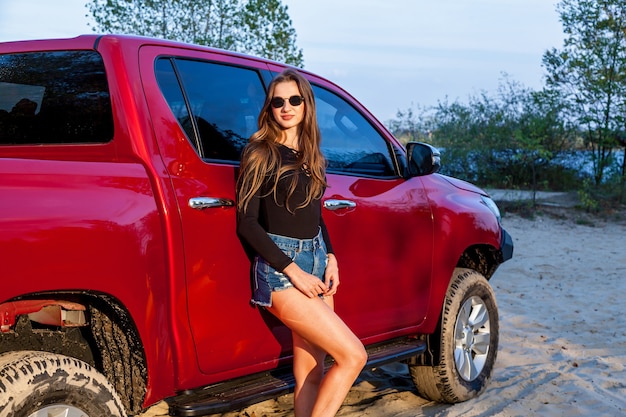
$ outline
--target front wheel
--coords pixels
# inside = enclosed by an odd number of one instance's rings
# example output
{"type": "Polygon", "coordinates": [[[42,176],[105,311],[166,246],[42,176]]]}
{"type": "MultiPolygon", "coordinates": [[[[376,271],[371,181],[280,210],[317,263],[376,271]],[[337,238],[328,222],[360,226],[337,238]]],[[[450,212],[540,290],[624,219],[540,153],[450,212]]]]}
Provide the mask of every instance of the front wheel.
{"type": "Polygon", "coordinates": [[[87,364],[74,358],[47,352],[33,351],[17,351],[0,355],[0,417],[39,417],[56,416],[79,417],[98,417],[103,416],[122,417],[126,416],[123,406],[114,389],[104,376],[87,364]]]}
{"type": "Polygon", "coordinates": [[[483,391],[491,377],[497,354],[499,335],[499,318],[494,292],[484,276],[473,270],[456,268],[445,297],[440,329],[436,334],[430,335],[430,346],[440,353],[438,363],[433,366],[413,365],[409,367],[412,378],[420,395],[429,400],[448,403],[458,403],[475,397],[483,391]]]}

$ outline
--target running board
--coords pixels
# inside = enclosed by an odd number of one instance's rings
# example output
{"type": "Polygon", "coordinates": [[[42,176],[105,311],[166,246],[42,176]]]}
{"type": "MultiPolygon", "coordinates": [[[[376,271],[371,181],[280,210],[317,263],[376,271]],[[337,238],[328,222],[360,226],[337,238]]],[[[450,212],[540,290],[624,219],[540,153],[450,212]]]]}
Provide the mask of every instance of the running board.
{"type": "MultiPolygon", "coordinates": [[[[184,417],[206,416],[244,408],[250,405],[270,399],[292,392],[295,384],[291,366],[287,366],[273,370],[231,380],[201,389],[186,391],[177,396],[167,400],[170,408],[170,415],[184,417]]],[[[368,361],[364,369],[371,369],[389,363],[402,361],[420,355],[426,351],[426,343],[422,340],[403,338],[367,346],[368,361]]],[[[325,364],[329,367],[332,363],[332,359],[325,364]]]]}

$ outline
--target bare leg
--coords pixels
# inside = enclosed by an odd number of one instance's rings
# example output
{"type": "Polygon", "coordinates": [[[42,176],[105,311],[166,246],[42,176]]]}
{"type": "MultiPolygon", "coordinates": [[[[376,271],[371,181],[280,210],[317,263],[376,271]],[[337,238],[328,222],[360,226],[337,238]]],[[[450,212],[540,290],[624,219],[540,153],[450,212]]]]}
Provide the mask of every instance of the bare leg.
{"type": "MultiPolygon", "coordinates": [[[[295,414],[299,416],[310,416],[317,398],[320,384],[324,375],[324,362],[327,355],[325,351],[307,341],[294,332],[293,333],[294,359],[293,366],[296,383],[294,394],[294,402],[295,414]]],[[[332,296],[323,299],[334,311],[334,301],[332,296]]]]}
{"type": "Polygon", "coordinates": [[[300,357],[294,359],[294,372],[298,388],[297,397],[298,407],[304,415],[295,414],[299,417],[319,417],[334,416],[341,405],[354,382],[361,371],[367,359],[367,355],[361,342],[335,313],[331,307],[332,300],[327,304],[317,297],[309,298],[295,288],[272,293],[273,305],[269,310],[294,332],[294,353],[300,357]],[[305,380],[315,382],[321,375],[320,366],[324,366],[321,352],[326,352],[334,358],[335,363],[326,375],[322,377],[315,397],[315,388],[305,380]],[[306,414],[310,408],[310,414],[306,414]]]}
{"type": "Polygon", "coordinates": [[[294,408],[296,416],[310,416],[318,396],[319,387],[323,377],[326,352],[308,342],[293,331],[294,360],[293,363],[293,370],[296,382],[294,393],[294,408]]]}

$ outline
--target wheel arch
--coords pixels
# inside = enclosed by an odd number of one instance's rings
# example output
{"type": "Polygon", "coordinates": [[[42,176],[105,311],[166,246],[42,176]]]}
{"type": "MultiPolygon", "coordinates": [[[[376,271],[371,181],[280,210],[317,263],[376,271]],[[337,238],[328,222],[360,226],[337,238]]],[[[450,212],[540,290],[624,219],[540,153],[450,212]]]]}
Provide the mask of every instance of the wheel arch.
{"type": "Polygon", "coordinates": [[[456,268],[465,268],[474,270],[480,273],[489,281],[499,266],[505,261],[501,250],[490,245],[482,244],[478,244],[466,248],[459,258],[456,268]]]}
{"type": "Polygon", "coordinates": [[[481,243],[477,243],[461,249],[453,255],[436,257],[434,265],[431,290],[429,303],[429,310],[424,323],[422,323],[422,333],[427,334],[434,332],[441,322],[445,296],[452,281],[457,268],[464,268],[473,270],[481,274],[489,281],[499,267],[505,260],[501,250],[489,244],[481,243]]]}
{"type": "Polygon", "coordinates": [[[431,366],[439,365],[441,358],[441,350],[439,345],[444,309],[445,307],[444,302],[449,286],[453,284],[458,269],[469,269],[477,272],[482,275],[489,281],[497,269],[504,260],[502,253],[499,249],[487,244],[477,244],[466,248],[459,258],[456,265],[452,270],[448,278],[447,284],[444,291],[437,295],[437,304],[440,308],[436,316],[436,325],[433,331],[425,333],[422,337],[427,342],[427,349],[425,353],[419,357],[414,359],[416,364],[431,366]]]}
{"type": "Polygon", "coordinates": [[[65,291],[24,295],[0,304],[2,323],[0,354],[11,351],[24,350],[36,350],[60,354],[82,360],[97,369],[114,386],[128,413],[138,413],[142,408],[147,390],[147,365],[146,356],[142,341],[131,314],[119,300],[107,294],[78,291],[65,291]],[[53,323],[56,319],[48,320],[39,318],[42,310],[76,311],[82,309],[85,317],[85,323],[53,323]]]}

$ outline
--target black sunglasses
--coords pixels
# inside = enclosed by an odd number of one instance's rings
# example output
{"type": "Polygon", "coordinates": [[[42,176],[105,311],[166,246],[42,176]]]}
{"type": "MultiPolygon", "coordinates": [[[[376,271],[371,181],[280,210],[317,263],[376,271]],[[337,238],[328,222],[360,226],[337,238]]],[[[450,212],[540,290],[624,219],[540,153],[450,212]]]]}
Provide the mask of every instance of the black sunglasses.
{"type": "MultiPolygon", "coordinates": [[[[304,99],[304,97],[295,95],[293,96],[292,96],[287,99],[290,105],[293,106],[299,106],[303,103],[304,99]]],[[[270,102],[272,107],[275,108],[282,108],[285,104],[285,99],[280,97],[273,97],[270,102]]]]}

